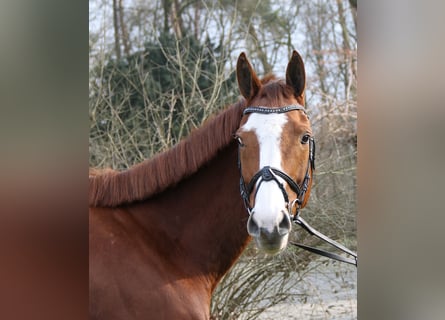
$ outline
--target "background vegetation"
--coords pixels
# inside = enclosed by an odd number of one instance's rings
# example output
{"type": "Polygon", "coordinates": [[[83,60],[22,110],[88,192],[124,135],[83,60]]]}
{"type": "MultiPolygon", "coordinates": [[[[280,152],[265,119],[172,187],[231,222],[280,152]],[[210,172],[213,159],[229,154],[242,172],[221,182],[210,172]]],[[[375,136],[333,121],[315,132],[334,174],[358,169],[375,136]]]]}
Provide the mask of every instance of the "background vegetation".
{"type": "MultiPolygon", "coordinates": [[[[89,94],[90,139],[89,146],[91,166],[124,169],[171,147],[212,114],[238,99],[234,68],[238,54],[245,50],[260,76],[272,72],[282,77],[291,52],[296,48],[305,60],[307,77],[307,103],[317,143],[317,167],[314,187],[308,207],[303,212],[304,218],[321,231],[352,248],[356,247],[356,154],[357,76],[356,1],[332,0],[305,1],[301,0],[248,0],[238,1],[216,0],[159,0],[155,1],[135,0],[90,0],[90,61],[89,94]]],[[[226,277],[219,287],[212,303],[212,316],[216,319],[254,318],[269,306],[289,299],[287,284],[290,276],[297,282],[313,256],[290,247],[283,255],[272,258],[257,256],[253,246],[245,253],[240,262],[226,277]]],[[[292,237],[309,244],[316,244],[315,240],[294,231],[292,237]]]]}

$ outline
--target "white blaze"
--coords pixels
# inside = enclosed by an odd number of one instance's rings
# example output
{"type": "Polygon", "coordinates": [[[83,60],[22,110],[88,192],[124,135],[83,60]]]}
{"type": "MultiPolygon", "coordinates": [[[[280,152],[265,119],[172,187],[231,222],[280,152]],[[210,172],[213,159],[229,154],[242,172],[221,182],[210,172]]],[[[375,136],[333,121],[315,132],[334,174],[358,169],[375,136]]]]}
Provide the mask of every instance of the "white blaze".
{"type": "MultiPolygon", "coordinates": [[[[286,114],[262,114],[254,113],[249,116],[248,121],[242,127],[242,131],[252,131],[255,133],[259,143],[259,170],[267,165],[278,169],[284,171],[281,165],[282,161],[280,145],[283,128],[288,119],[286,114]]],[[[259,227],[265,228],[272,232],[282,218],[281,212],[286,209],[283,194],[275,180],[262,182],[255,199],[254,212],[253,217],[259,227]]],[[[281,183],[285,182],[280,178],[278,178],[281,183]]]]}

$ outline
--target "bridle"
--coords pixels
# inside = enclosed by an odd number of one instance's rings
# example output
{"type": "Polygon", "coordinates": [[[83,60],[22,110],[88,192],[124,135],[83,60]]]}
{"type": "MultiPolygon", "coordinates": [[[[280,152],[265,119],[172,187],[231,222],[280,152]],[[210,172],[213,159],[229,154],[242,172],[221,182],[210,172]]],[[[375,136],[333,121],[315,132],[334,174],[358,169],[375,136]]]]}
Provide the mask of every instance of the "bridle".
{"type": "MultiPolygon", "coordinates": [[[[312,178],[312,173],[315,169],[315,140],[311,136],[308,141],[309,145],[309,156],[305,176],[300,184],[294,180],[286,173],[276,168],[269,166],[265,166],[255,173],[250,182],[246,185],[242,172],[242,167],[240,157],[240,148],[242,144],[239,140],[238,155],[238,168],[240,172],[240,193],[245,207],[249,215],[253,214],[253,209],[250,203],[250,197],[256,185],[255,197],[261,185],[264,181],[273,181],[277,184],[283,195],[286,205],[288,209],[288,213],[293,222],[304,228],[307,232],[332,245],[344,252],[354,257],[354,259],[344,257],[340,255],[298,243],[290,242],[291,244],[314,253],[357,266],[357,254],[348,249],[310,226],[304,219],[300,217],[300,209],[305,198],[309,183],[312,178]],[[283,179],[297,196],[295,200],[289,203],[289,196],[283,184],[278,177],[283,179]],[[296,208],[294,213],[294,206],[296,208]]],[[[300,105],[291,105],[278,108],[271,108],[256,106],[246,107],[243,112],[243,116],[251,113],[270,114],[278,114],[285,113],[296,110],[300,110],[307,114],[304,108],[300,105]]]]}
{"type": "MultiPolygon", "coordinates": [[[[293,207],[296,206],[295,216],[298,214],[306,194],[309,182],[311,178],[310,169],[315,170],[315,160],[314,156],[315,152],[315,142],[313,137],[310,137],[308,142],[309,144],[309,158],[305,175],[303,180],[300,184],[295,181],[287,174],[279,169],[268,166],[263,167],[255,174],[246,186],[242,173],[241,162],[239,154],[238,155],[238,167],[240,171],[240,191],[245,207],[249,214],[252,214],[252,207],[250,204],[250,196],[256,184],[257,186],[254,198],[256,198],[256,194],[264,181],[272,181],[276,182],[283,195],[290,216],[293,216],[293,207]],[[289,196],[284,186],[277,177],[281,178],[287,183],[290,188],[297,196],[295,200],[289,203],[289,196]]],[[[276,108],[254,107],[248,107],[243,111],[243,115],[254,113],[267,114],[279,114],[289,112],[289,111],[300,110],[306,113],[303,107],[299,105],[284,106],[286,107],[276,108]]]]}

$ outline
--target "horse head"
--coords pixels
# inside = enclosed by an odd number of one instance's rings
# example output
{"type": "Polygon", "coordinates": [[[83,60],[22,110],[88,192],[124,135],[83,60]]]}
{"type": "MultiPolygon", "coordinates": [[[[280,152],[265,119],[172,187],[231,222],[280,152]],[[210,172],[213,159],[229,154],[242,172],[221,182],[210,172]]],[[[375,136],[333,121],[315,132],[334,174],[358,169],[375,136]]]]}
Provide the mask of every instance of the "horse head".
{"type": "Polygon", "coordinates": [[[285,81],[271,76],[265,77],[261,82],[243,52],[239,57],[236,70],[239,89],[247,104],[238,130],[235,135],[239,145],[239,166],[241,173],[241,195],[250,215],[247,225],[248,232],[256,241],[259,248],[268,253],[275,254],[286,247],[291,226],[291,220],[306,204],[310,194],[314,164],[314,142],[310,122],[304,107],[305,70],[302,58],[295,50],[287,66],[285,81]]]}

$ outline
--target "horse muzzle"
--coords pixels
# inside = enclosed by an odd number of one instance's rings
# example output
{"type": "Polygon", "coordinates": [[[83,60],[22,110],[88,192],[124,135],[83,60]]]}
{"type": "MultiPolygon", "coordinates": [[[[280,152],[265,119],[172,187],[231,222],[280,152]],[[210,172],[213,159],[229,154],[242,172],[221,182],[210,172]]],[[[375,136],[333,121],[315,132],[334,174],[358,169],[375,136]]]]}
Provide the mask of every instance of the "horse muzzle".
{"type": "Polygon", "coordinates": [[[287,246],[289,233],[291,229],[291,223],[290,219],[288,215],[282,212],[279,222],[272,227],[268,228],[260,224],[256,221],[254,213],[249,217],[247,225],[247,230],[250,235],[254,238],[259,249],[269,254],[276,254],[283,250],[287,246]]]}

